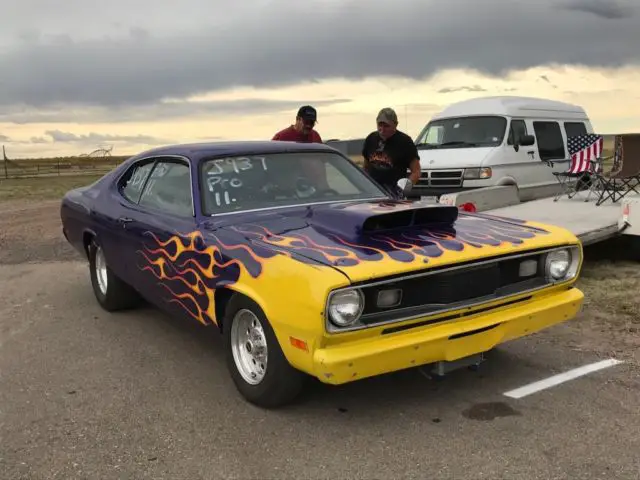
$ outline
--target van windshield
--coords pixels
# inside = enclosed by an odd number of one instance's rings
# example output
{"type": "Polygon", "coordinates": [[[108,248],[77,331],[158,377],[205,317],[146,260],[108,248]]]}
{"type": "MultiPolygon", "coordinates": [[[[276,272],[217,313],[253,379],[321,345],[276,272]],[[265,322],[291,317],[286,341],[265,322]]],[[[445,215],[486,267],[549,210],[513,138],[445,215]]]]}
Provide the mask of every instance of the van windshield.
{"type": "Polygon", "coordinates": [[[471,148],[497,146],[501,144],[505,135],[507,124],[506,118],[498,116],[474,116],[472,117],[458,117],[434,120],[428,123],[416,140],[416,146],[434,149],[461,148],[471,148]]]}

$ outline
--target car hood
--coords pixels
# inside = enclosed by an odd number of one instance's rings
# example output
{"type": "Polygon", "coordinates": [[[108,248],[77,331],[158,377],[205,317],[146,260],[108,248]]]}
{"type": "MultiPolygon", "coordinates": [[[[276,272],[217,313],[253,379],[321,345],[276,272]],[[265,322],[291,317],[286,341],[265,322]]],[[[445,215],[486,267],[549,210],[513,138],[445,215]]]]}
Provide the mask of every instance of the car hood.
{"type": "Polygon", "coordinates": [[[255,258],[267,259],[275,254],[283,254],[298,262],[332,267],[347,276],[352,283],[440,266],[469,261],[524,250],[539,248],[560,243],[575,242],[575,237],[564,229],[482,214],[465,214],[454,207],[416,202],[378,201],[314,206],[253,214],[209,225],[210,229],[226,231],[225,237],[239,239],[255,258]]]}
{"type": "Polygon", "coordinates": [[[429,169],[468,168],[480,167],[483,160],[497,147],[455,148],[449,148],[441,149],[433,148],[427,149],[418,147],[421,169],[429,169]]]}

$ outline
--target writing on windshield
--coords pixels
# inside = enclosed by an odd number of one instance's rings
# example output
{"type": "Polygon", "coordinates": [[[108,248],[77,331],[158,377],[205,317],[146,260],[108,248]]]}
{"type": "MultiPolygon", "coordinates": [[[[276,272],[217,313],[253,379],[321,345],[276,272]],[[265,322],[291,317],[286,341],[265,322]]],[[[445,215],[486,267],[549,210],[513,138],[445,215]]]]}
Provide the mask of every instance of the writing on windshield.
{"type": "Polygon", "coordinates": [[[210,215],[234,211],[250,210],[308,204],[331,201],[347,201],[385,197],[384,192],[354,165],[342,156],[331,152],[301,152],[297,153],[274,153],[209,159],[203,162],[200,175],[201,192],[205,214],[210,215]]]}

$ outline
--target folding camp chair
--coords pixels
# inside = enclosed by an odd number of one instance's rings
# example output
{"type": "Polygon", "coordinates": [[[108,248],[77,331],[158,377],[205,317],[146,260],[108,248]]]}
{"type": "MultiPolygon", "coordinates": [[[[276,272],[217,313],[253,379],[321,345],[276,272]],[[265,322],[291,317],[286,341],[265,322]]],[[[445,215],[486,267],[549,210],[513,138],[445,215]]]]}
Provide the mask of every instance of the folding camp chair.
{"type": "Polygon", "coordinates": [[[614,164],[610,172],[605,174],[598,172],[596,175],[597,180],[601,187],[599,196],[596,205],[600,205],[609,199],[614,203],[622,199],[628,194],[632,192],[639,194],[638,188],[640,185],[640,134],[624,134],[615,137],[615,143],[614,164]]]}
{"type": "Polygon", "coordinates": [[[587,185],[589,189],[588,201],[593,186],[592,175],[596,173],[600,167],[601,154],[603,150],[604,140],[603,135],[591,134],[572,136],[567,138],[567,144],[570,157],[570,164],[568,170],[561,172],[553,172],[553,173],[560,185],[560,189],[554,198],[554,201],[558,201],[563,195],[567,195],[568,198],[572,198],[587,185]],[[575,178],[575,182],[570,181],[575,178]]]}

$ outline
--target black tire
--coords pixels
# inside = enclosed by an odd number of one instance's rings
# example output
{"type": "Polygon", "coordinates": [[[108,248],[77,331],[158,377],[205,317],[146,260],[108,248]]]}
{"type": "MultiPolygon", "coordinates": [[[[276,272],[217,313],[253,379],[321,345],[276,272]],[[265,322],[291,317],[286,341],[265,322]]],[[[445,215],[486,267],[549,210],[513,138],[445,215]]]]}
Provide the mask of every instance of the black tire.
{"type": "Polygon", "coordinates": [[[99,243],[94,238],[90,243],[88,249],[89,266],[91,282],[94,294],[101,307],[105,310],[111,312],[133,308],[139,304],[140,298],[136,291],[114,274],[108,265],[106,265],[106,277],[107,279],[106,292],[103,292],[99,284],[96,266],[96,258],[101,248],[99,243]]]}
{"type": "Polygon", "coordinates": [[[227,367],[237,389],[247,401],[262,408],[273,409],[281,407],[291,403],[296,399],[302,390],[307,376],[291,366],[284,355],[271,326],[263,311],[255,302],[240,294],[234,294],[227,305],[223,322],[223,333],[227,367]],[[244,379],[235,361],[232,344],[233,340],[234,322],[240,321],[235,315],[246,310],[255,316],[261,325],[267,347],[267,361],[264,375],[259,383],[253,385],[244,379]]]}

